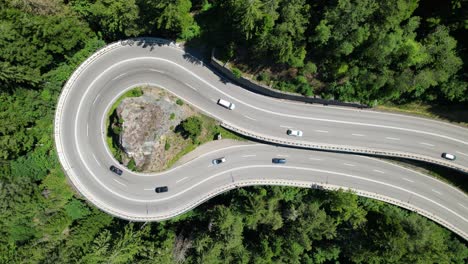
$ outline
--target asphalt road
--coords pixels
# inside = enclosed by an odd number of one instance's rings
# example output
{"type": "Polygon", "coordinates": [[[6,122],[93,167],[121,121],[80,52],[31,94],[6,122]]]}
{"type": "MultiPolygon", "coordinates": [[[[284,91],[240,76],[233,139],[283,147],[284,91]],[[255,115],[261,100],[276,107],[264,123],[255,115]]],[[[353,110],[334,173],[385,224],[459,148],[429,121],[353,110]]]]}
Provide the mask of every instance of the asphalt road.
{"type": "Polygon", "coordinates": [[[439,159],[442,152],[451,152],[459,157],[453,163],[462,168],[466,168],[468,163],[468,130],[457,126],[427,119],[356,109],[311,105],[281,101],[251,93],[224,80],[177,48],[169,46],[143,47],[134,45],[116,48],[102,53],[73,76],[61,97],[56,117],[56,142],[61,162],[73,184],[85,197],[103,210],[122,218],[143,221],[167,219],[190,209],[212,196],[237,186],[260,184],[291,185],[309,187],[314,183],[330,188],[343,187],[355,189],[361,195],[383,200],[414,210],[435,220],[466,238],[468,227],[468,201],[466,195],[445,184],[426,176],[383,162],[360,156],[302,150],[262,145],[255,145],[222,149],[164,173],[153,175],[142,175],[126,171],[121,177],[112,174],[107,167],[116,163],[105,144],[105,116],[113,101],[128,89],[141,84],[155,85],[166,89],[213,117],[261,135],[324,144],[342,145],[404,152],[439,159]],[[236,103],[236,109],[231,111],[218,106],[215,102],[220,98],[236,103]],[[305,133],[302,138],[291,138],[285,133],[288,128],[300,129],[305,133]],[[270,158],[284,154],[289,161],[284,165],[273,165],[270,158]],[[211,159],[225,155],[229,162],[216,166],[210,165],[211,159]],[[169,186],[169,193],[155,194],[154,188],[163,185],[169,186]]]}

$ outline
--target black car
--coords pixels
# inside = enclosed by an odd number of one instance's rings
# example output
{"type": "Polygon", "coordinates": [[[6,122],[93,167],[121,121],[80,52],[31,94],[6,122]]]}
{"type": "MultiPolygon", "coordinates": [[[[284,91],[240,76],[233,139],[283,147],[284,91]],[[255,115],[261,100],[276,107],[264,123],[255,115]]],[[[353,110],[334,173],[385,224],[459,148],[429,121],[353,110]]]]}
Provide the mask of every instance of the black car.
{"type": "Polygon", "coordinates": [[[111,164],[110,169],[111,171],[120,176],[122,175],[123,171],[120,169],[112,165],[111,164]]]}
{"type": "Polygon", "coordinates": [[[272,163],[281,164],[282,164],[286,163],[286,159],[282,158],[273,158],[272,161],[272,163]]]}
{"type": "Polygon", "coordinates": [[[168,187],[167,186],[163,186],[161,187],[156,187],[155,190],[156,193],[161,193],[166,192],[168,191],[168,187]]]}

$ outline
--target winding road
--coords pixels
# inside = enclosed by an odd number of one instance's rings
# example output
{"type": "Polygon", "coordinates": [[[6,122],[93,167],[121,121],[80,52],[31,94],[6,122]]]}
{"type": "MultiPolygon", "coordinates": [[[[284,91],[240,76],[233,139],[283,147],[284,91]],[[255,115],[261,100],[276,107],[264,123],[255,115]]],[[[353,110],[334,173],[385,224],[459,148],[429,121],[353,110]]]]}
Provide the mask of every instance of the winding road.
{"type": "Polygon", "coordinates": [[[225,80],[173,43],[158,38],[113,43],[95,53],[76,70],[64,87],[57,106],[55,121],[55,139],[60,161],[69,178],[78,191],[99,208],[118,217],[135,221],[156,221],[170,218],[185,212],[217,194],[242,186],[268,184],[330,189],[349,188],[361,195],[391,203],[420,213],[468,239],[468,197],[460,191],[440,181],[413,171],[373,158],[350,154],[314,151],[309,149],[320,149],[403,157],[422,160],[468,172],[468,130],[451,124],[415,117],[357,109],[305,104],[274,99],[252,93],[225,80]],[[211,148],[196,158],[163,173],[153,174],[134,173],[127,170],[120,177],[109,171],[109,166],[118,164],[106,146],[105,132],[106,114],[114,101],[128,89],[145,84],[164,88],[209,115],[221,121],[226,128],[275,145],[245,143],[223,146],[221,142],[211,142],[211,148]],[[237,104],[232,112],[215,104],[220,97],[237,104]],[[305,135],[300,138],[286,136],[287,128],[301,129],[305,135]],[[457,160],[449,161],[441,158],[442,151],[457,155],[457,160]],[[225,156],[228,162],[218,165],[211,165],[211,159],[225,156]],[[169,192],[160,194],[154,193],[154,187],[168,185],[169,192]],[[271,162],[273,157],[285,157],[288,163],[279,165],[271,162]],[[304,149],[286,147],[298,146],[304,149]]]}

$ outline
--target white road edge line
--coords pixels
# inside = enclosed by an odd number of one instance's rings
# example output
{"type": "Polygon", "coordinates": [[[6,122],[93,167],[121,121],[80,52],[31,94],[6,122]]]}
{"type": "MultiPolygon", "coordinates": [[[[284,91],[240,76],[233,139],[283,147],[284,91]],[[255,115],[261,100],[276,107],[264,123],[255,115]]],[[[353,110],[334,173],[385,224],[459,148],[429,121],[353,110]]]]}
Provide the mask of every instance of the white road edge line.
{"type": "Polygon", "coordinates": [[[189,177],[185,177],[181,179],[176,181],[176,183],[182,182],[183,181],[187,179],[189,177]]]}
{"type": "Polygon", "coordinates": [[[115,179],[113,179],[113,180],[123,186],[128,186],[126,185],[123,183],[122,183],[119,181],[115,179]]]}
{"type": "Polygon", "coordinates": [[[401,178],[406,181],[414,183],[413,182],[415,181],[405,178],[401,178]]]}

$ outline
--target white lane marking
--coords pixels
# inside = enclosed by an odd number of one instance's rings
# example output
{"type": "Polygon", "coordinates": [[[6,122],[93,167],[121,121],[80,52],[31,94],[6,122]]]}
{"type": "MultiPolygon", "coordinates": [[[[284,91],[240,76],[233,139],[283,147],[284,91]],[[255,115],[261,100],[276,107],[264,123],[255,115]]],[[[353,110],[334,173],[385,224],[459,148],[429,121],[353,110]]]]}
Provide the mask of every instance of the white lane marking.
{"type": "Polygon", "coordinates": [[[196,91],[198,90],[189,84],[185,82],[184,83],[185,85],[189,87],[195,91],[196,91]]]}
{"type": "Polygon", "coordinates": [[[276,155],[279,157],[289,157],[289,155],[279,154],[276,155]]]}
{"type": "Polygon", "coordinates": [[[115,80],[129,73],[126,73],[128,72],[124,73],[123,73],[113,78],[112,80],[115,80]]]}
{"type": "Polygon", "coordinates": [[[414,181],[406,178],[402,178],[403,180],[413,183],[414,181]]]}
{"type": "Polygon", "coordinates": [[[160,70],[154,69],[148,69],[151,71],[161,73],[165,73],[165,72],[160,70]]]}
{"type": "Polygon", "coordinates": [[[127,186],[125,184],[115,179],[113,179],[113,180],[123,186],[127,186]]]}
{"type": "Polygon", "coordinates": [[[456,153],[466,156],[468,156],[468,154],[458,151],[456,151],[456,153]]]}
{"type": "Polygon", "coordinates": [[[366,135],[360,134],[351,134],[354,136],[363,137],[366,135]]]}
{"type": "Polygon", "coordinates": [[[241,156],[245,158],[246,157],[253,157],[257,156],[253,154],[251,155],[245,155],[241,156]]]}
{"type": "Polygon", "coordinates": [[[401,140],[398,138],[390,137],[386,137],[386,139],[391,140],[401,140]]]}
{"type": "Polygon", "coordinates": [[[89,136],[89,124],[87,124],[87,131],[86,134],[88,138],[89,136]]]}
{"type": "Polygon", "coordinates": [[[155,189],[153,188],[147,188],[149,189],[145,189],[143,190],[149,191],[153,191],[155,189]]]}
{"type": "Polygon", "coordinates": [[[384,172],[379,170],[374,169],[373,171],[376,172],[383,174],[384,174],[384,172]]]}
{"type": "Polygon", "coordinates": [[[101,163],[100,163],[94,154],[94,152],[92,155],[94,159],[99,165],[100,166],[102,167],[101,163]]]}
{"type": "Polygon", "coordinates": [[[98,94],[94,100],[93,102],[93,106],[95,104],[100,96],[100,94],[98,94]]]}
{"type": "Polygon", "coordinates": [[[420,143],[421,145],[425,145],[430,147],[434,147],[435,145],[429,143],[421,142],[420,143]]]}
{"type": "Polygon", "coordinates": [[[343,165],[354,167],[356,165],[348,163],[343,163],[343,165]]]}
{"type": "Polygon", "coordinates": [[[436,190],[432,189],[431,188],[432,191],[440,195],[442,194],[442,193],[436,190]]]}
{"type": "Polygon", "coordinates": [[[328,133],[328,131],[322,130],[315,130],[315,132],[324,133],[328,133]]]}
{"type": "Polygon", "coordinates": [[[292,128],[289,126],[280,125],[280,127],[285,128],[292,128]]]}
{"type": "Polygon", "coordinates": [[[312,160],[319,161],[323,160],[322,159],[310,157],[309,159],[312,160]]]}
{"type": "Polygon", "coordinates": [[[468,207],[465,206],[459,203],[457,204],[464,208],[468,210],[468,207]]]}
{"type": "Polygon", "coordinates": [[[176,183],[182,182],[183,181],[187,179],[189,177],[185,177],[181,179],[176,181],[176,183]]]}
{"type": "Polygon", "coordinates": [[[243,116],[251,120],[255,121],[257,120],[253,118],[246,115],[243,116]]]}

